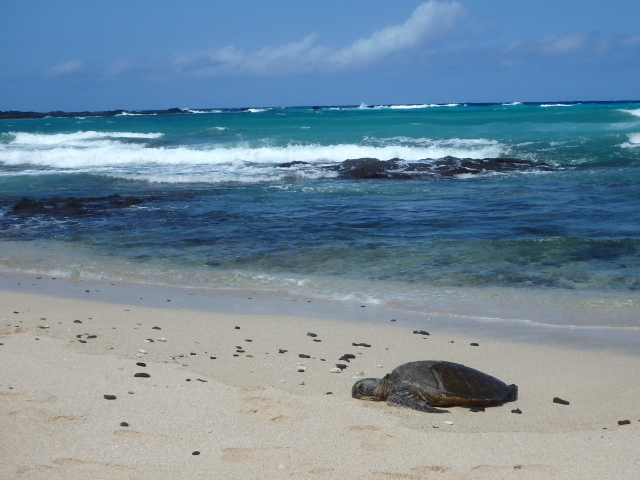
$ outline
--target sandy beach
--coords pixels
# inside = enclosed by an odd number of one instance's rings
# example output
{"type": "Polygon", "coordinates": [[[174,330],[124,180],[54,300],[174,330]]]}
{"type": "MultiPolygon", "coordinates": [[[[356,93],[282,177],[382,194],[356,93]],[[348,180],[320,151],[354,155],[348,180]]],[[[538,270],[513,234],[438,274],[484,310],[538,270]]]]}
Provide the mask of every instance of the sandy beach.
{"type": "Polygon", "coordinates": [[[155,307],[133,304],[134,287],[127,301],[101,300],[99,286],[67,281],[67,287],[78,290],[77,299],[51,294],[43,285],[54,281],[34,280],[0,292],[0,458],[1,479],[167,478],[443,478],[634,478],[640,466],[639,358],[615,348],[588,348],[513,339],[514,335],[486,335],[481,325],[453,330],[435,322],[429,336],[414,334],[411,320],[355,321],[347,317],[319,318],[313,316],[259,314],[261,298],[245,298],[247,314],[184,309],[196,295],[180,289],[155,307]],[[380,377],[404,362],[427,359],[447,360],[468,365],[519,386],[519,400],[479,412],[453,406],[448,414],[427,414],[351,398],[351,387],[358,377],[380,377]],[[356,356],[340,374],[330,372],[346,352],[356,356]],[[570,401],[570,406],[553,403],[554,396],[570,401]]]}

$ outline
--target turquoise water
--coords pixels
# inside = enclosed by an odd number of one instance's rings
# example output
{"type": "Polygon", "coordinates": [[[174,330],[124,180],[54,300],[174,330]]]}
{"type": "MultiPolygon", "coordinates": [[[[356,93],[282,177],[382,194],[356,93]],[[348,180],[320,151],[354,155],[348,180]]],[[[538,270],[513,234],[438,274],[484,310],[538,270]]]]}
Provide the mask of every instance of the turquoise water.
{"type": "Polygon", "coordinates": [[[585,103],[575,104],[519,104],[254,109],[187,114],[0,120],[0,268],[65,276],[223,287],[258,288],[329,297],[421,306],[435,289],[508,289],[611,292],[633,296],[640,288],[640,103],[585,103]],[[368,157],[386,160],[397,157],[409,163],[448,156],[463,158],[511,157],[549,165],[551,170],[530,169],[405,180],[344,180],[328,168],[348,159],[368,157]],[[143,203],[116,208],[97,208],[81,215],[66,212],[14,215],[11,209],[20,198],[103,197],[115,194],[140,197],[143,203]],[[277,166],[291,161],[306,162],[287,168],[277,166]]]}

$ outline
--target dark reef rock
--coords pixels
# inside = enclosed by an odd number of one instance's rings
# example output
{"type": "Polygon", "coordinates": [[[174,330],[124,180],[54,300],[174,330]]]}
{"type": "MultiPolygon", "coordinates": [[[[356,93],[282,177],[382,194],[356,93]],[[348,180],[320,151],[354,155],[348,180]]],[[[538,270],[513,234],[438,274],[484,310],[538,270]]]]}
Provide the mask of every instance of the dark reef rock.
{"type": "Polygon", "coordinates": [[[441,159],[426,159],[418,161],[405,161],[400,159],[382,160],[371,158],[349,159],[336,166],[330,166],[325,168],[338,172],[338,178],[345,179],[412,179],[448,177],[464,174],[470,174],[474,175],[493,172],[535,171],[549,171],[553,168],[546,164],[511,158],[489,158],[481,159],[459,158],[448,156],[441,159]]]}
{"type": "Polygon", "coordinates": [[[8,213],[15,215],[35,215],[39,214],[60,215],[83,215],[109,209],[123,208],[141,204],[147,201],[156,200],[160,198],[154,197],[143,198],[135,196],[130,196],[124,197],[116,194],[103,197],[70,197],[64,198],[60,197],[56,197],[40,200],[36,200],[25,198],[18,201],[8,213]]]}
{"type": "Polygon", "coordinates": [[[277,167],[282,168],[291,168],[292,166],[299,165],[307,165],[308,163],[309,162],[299,161],[291,161],[293,162],[288,162],[277,165],[277,167]]]}

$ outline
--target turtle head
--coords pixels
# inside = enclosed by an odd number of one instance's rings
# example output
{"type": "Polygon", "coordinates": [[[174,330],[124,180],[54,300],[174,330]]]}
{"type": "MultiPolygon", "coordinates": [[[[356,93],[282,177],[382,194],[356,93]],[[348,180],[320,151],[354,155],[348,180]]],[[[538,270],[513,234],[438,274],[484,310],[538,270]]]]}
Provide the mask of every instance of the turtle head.
{"type": "Polygon", "coordinates": [[[372,378],[365,378],[357,381],[352,388],[352,396],[353,398],[369,400],[382,400],[382,391],[380,379],[372,378]]]}

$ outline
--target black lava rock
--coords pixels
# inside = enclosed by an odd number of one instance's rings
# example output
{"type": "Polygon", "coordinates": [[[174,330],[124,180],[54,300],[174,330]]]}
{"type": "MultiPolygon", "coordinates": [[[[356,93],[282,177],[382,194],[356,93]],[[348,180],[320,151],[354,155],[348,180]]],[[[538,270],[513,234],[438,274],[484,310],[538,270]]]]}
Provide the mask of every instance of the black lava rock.
{"type": "Polygon", "coordinates": [[[240,327],[239,326],[235,326],[234,329],[240,329],[240,327]]]}
{"type": "Polygon", "coordinates": [[[472,342],[474,343],[470,343],[470,346],[479,346],[479,343],[478,343],[472,342]]]}
{"type": "Polygon", "coordinates": [[[352,346],[363,347],[371,347],[371,345],[366,343],[352,343],[352,346]]]}
{"type": "Polygon", "coordinates": [[[510,413],[521,414],[522,414],[522,411],[519,409],[515,409],[510,411],[512,412],[510,413]]]}
{"type": "Polygon", "coordinates": [[[109,400],[115,400],[116,398],[116,396],[114,395],[105,394],[104,396],[103,394],[104,399],[109,400]]]}
{"type": "Polygon", "coordinates": [[[564,405],[568,405],[571,403],[567,401],[559,398],[560,397],[554,397],[553,399],[553,403],[555,403],[564,405]]]}
{"type": "Polygon", "coordinates": [[[289,351],[284,349],[279,349],[279,353],[282,354],[284,354],[285,353],[289,351]]]}
{"type": "Polygon", "coordinates": [[[302,354],[297,355],[300,357],[298,358],[310,358],[310,355],[302,354]]]}
{"type": "Polygon", "coordinates": [[[427,332],[423,330],[417,330],[412,332],[414,333],[412,334],[426,335],[430,335],[429,332],[427,332]]]}
{"type": "Polygon", "coordinates": [[[309,333],[308,331],[307,336],[312,337],[317,337],[317,334],[310,332],[309,333]]]}
{"type": "Polygon", "coordinates": [[[142,367],[146,367],[146,363],[141,362],[137,362],[136,365],[142,367]]]}
{"type": "Polygon", "coordinates": [[[77,319],[72,323],[82,323],[82,321],[77,319]]]}
{"type": "Polygon", "coordinates": [[[122,427],[127,427],[130,425],[126,422],[121,422],[120,425],[122,427]]]}
{"type": "Polygon", "coordinates": [[[157,326],[153,326],[155,327],[152,327],[152,329],[159,330],[161,330],[161,328],[157,326]]]}
{"type": "Polygon", "coordinates": [[[192,454],[193,455],[195,456],[200,455],[200,452],[198,451],[193,451],[192,454]]]}
{"type": "Polygon", "coordinates": [[[631,423],[630,420],[620,420],[619,422],[618,420],[618,425],[627,425],[631,423]]]}
{"type": "Polygon", "coordinates": [[[142,372],[143,373],[138,373],[134,374],[134,377],[143,378],[149,378],[150,376],[150,374],[142,372]]]}
{"type": "Polygon", "coordinates": [[[347,365],[343,364],[336,364],[336,367],[341,369],[342,370],[346,369],[347,367],[347,365]]]}

